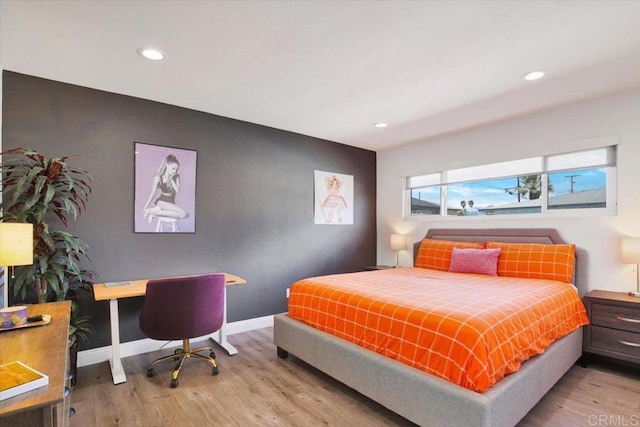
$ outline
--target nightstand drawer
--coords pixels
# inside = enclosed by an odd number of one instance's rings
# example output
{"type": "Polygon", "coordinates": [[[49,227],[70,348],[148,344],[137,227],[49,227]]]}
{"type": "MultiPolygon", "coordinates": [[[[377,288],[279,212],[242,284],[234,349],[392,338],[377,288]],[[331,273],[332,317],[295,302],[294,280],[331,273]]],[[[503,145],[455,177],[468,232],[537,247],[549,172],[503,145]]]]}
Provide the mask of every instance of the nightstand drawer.
{"type": "Polygon", "coordinates": [[[640,333],[640,309],[596,303],[592,303],[591,308],[591,321],[592,325],[618,329],[619,330],[640,333]]]}
{"type": "Polygon", "coordinates": [[[592,325],[589,347],[610,353],[629,356],[640,362],[640,333],[629,332],[605,328],[592,325]]]}

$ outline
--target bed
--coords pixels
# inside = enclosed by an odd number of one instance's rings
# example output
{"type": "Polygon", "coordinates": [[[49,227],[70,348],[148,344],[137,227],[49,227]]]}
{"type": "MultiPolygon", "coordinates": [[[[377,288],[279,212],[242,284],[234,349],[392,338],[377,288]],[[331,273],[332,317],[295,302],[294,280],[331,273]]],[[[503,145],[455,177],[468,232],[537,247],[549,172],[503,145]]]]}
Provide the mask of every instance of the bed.
{"type": "MultiPolygon", "coordinates": [[[[279,357],[284,358],[290,353],[418,425],[481,426],[513,426],[531,409],[580,357],[582,352],[582,328],[579,327],[551,344],[540,354],[536,355],[521,363],[519,369],[512,373],[506,372],[504,377],[481,392],[457,384],[323,331],[295,319],[284,313],[274,317],[274,339],[279,357]]],[[[554,229],[431,229],[424,238],[428,241],[533,243],[548,245],[567,246],[554,229]]],[[[586,292],[579,284],[583,266],[577,261],[582,258],[578,249],[575,266],[571,272],[574,283],[580,296],[586,292]]],[[[414,245],[414,260],[418,262],[421,240],[414,245]]]]}

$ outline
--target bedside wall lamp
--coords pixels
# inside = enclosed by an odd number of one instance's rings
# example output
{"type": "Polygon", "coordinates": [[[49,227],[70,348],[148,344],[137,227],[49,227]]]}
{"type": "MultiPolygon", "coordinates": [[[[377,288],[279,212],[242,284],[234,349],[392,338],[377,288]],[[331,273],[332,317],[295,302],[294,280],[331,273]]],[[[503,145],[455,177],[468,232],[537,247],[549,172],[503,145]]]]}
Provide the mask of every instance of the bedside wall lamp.
{"type": "Polygon", "coordinates": [[[393,268],[399,268],[398,259],[398,251],[406,249],[406,236],[401,234],[391,234],[390,239],[390,245],[392,250],[396,251],[396,264],[393,268]]]}
{"type": "Polygon", "coordinates": [[[636,264],[636,292],[629,292],[629,295],[640,297],[640,273],[639,269],[640,265],[640,238],[626,237],[621,240],[622,263],[636,264]]]}
{"type": "MultiPolygon", "coordinates": [[[[0,266],[9,267],[33,264],[33,225],[29,223],[16,223],[0,222],[0,266]]],[[[8,296],[8,276],[7,272],[8,268],[5,268],[3,284],[2,299],[0,302],[0,308],[4,307],[6,301],[8,296]]]]}

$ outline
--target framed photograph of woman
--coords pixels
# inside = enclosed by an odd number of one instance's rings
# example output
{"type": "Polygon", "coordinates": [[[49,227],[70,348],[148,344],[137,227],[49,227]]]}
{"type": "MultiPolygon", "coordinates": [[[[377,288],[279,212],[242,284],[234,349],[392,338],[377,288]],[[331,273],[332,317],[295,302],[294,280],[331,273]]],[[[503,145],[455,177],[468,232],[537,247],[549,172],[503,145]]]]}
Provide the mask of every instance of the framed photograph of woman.
{"type": "Polygon", "coordinates": [[[314,170],[314,196],[315,200],[314,213],[314,224],[342,225],[352,225],[354,222],[354,175],[350,175],[314,170]]]}
{"type": "Polygon", "coordinates": [[[197,151],[135,142],[134,147],[135,168],[134,215],[134,233],[195,233],[195,205],[196,183],[197,151]]]}

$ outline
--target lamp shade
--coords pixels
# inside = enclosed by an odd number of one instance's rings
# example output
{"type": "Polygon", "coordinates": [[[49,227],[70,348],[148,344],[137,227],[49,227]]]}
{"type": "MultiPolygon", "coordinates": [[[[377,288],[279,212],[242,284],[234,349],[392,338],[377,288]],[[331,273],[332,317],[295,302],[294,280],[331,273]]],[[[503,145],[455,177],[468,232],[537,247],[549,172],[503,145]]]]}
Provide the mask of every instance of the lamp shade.
{"type": "Polygon", "coordinates": [[[12,266],[29,265],[33,263],[33,225],[29,223],[14,223],[0,222],[0,266],[12,266]]]}
{"type": "Polygon", "coordinates": [[[640,238],[626,237],[622,239],[621,243],[622,261],[623,263],[636,264],[640,264],[640,238]]]}
{"type": "Polygon", "coordinates": [[[406,236],[401,234],[391,234],[390,239],[390,245],[392,250],[402,250],[406,249],[406,236]]]}

